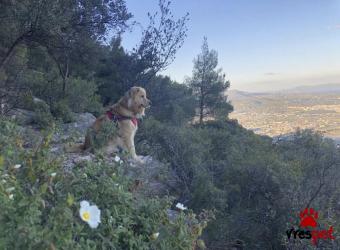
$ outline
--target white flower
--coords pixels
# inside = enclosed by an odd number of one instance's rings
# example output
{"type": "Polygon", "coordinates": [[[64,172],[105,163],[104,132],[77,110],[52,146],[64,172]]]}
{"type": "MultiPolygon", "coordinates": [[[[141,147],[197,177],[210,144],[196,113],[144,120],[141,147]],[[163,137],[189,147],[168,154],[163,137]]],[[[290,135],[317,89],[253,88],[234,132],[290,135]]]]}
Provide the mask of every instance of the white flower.
{"type": "Polygon", "coordinates": [[[10,200],[13,200],[14,199],[14,195],[12,194],[10,194],[9,197],[10,200]]]}
{"type": "Polygon", "coordinates": [[[114,159],[116,161],[114,162],[119,162],[121,160],[119,156],[117,154],[114,159]]]}
{"type": "Polygon", "coordinates": [[[11,188],[7,188],[6,191],[8,193],[9,193],[15,190],[15,187],[9,187],[11,188]]]}
{"type": "Polygon", "coordinates": [[[153,233],[150,238],[153,240],[156,240],[159,236],[159,232],[155,233],[153,233]]]}
{"type": "Polygon", "coordinates": [[[0,181],[5,184],[7,181],[3,179],[0,181]]]}
{"type": "Polygon", "coordinates": [[[177,203],[176,206],[176,208],[181,209],[179,210],[183,210],[182,211],[187,209],[187,207],[186,207],[181,203],[177,203]]]}
{"type": "Polygon", "coordinates": [[[121,164],[124,162],[121,160],[118,162],[121,164]]]}
{"type": "Polygon", "coordinates": [[[18,169],[21,168],[21,164],[16,164],[15,166],[14,164],[14,169],[18,169]]]}
{"type": "Polygon", "coordinates": [[[55,177],[56,176],[56,172],[54,172],[50,174],[51,177],[55,177]]]}
{"type": "Polygon", "coordinates": [[[91,207],[88,201],[81,201],[80,204],[80,208],[79,213],[82,220],[88,223],[91,228],[97,228],[100,222],[100,214],[101,212],[96,205],[92,205],[91,207]]]}

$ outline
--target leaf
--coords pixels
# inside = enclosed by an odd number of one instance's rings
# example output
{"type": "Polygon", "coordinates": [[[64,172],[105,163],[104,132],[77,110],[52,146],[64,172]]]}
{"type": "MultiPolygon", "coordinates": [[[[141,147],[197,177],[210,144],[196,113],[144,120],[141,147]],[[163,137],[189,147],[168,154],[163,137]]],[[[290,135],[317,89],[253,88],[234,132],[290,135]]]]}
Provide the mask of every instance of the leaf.
{"type": "Polygon", "coordinates": [[[74,203],[74,196],[72,194],[68,193],[67,200],[68,207],[69,205],[71,207],[74,203]]]}
{"type": "Polygon", "coordinates": [[[40,188],[40,190],[43,194],[46,193],[48,186],[47,182],[46,184],[45,182],[40,188]]]}
{"type": "Polygon", "coordinates": [[[0,155],[0,168],[3,168],[4,164],[4,157],[0,155]]]}

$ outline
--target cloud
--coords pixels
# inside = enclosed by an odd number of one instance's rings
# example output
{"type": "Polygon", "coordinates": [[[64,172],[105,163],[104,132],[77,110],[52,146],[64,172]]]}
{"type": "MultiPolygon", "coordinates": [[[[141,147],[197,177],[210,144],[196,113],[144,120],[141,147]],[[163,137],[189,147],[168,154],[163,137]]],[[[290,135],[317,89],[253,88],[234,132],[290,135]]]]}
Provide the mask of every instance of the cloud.
{"type": "Polygon", "coordinates": [[[330,30],[339,30],[340,28],[340,24],[334,24],[336,25],[328,26],[327,29],[330,30]]]}
{"type": "Polygon", "coordinates": [[[280,73],[272,72],[268,72],[264,73],[264,75],[269,76],[279,75],[278,74],[280,73]]]}

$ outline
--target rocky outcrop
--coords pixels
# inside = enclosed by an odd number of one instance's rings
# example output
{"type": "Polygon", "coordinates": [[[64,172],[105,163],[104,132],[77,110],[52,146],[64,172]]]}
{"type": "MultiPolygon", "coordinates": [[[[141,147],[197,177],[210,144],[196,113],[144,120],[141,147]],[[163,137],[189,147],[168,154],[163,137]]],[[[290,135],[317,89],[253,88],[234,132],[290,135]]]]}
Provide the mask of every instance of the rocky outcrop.
{"type": "MultiPolygon", "coordinates": [[[[167,195],[169,191],[177,186],[175,175],[170,172],[168,166],[155,159],[150,156],[141,156],[141,162],[136,162],[130,159],[122,157],[117,161],[116,155],[102,155],[99,157],[91,152],[66,153],[64,149],[67,144],[78,144],[83,143],[86,132],[96,119],[91,113],[84,113],[80,114],[75,114],[75,121],[71,123],[57,125],[56,130],[52,137],[50,152],[62,160],[64,169],[66,172],[75,167],[82,167],[91,162],[103,162],[110,165],[123,164],[123,174],[132,179],[134,183],[130,190],[137,195],[142,195],[151,197],[156,195],[160,196],[167,195]]],[[[12,114],[16,116],[14,117],[23,120],[21,130],[26,142],[25,147],[30,148],[34,147],[43,141],[43,137],[42,132],[33,126],[23,124],[30,124],[30,119],[34,118],[34,112],[23,110],[18,110],[12,114]]]]}
{"type": "Polygon", "coordinates": [[[93,124],[96,119],[96,117],[90,113],[83,113],[79,114],[75,114],[75,122],[64,124],[62,126],[62,131],[64,135],[70,135],[71,133],[76,131],[77,132],[83,134],[85,134],[88,128],[93,124]]]}
{"type": "Polygon", "coordinates": [[[35,112],[22,109],[12,109],[14,110],[10,110],[7,115],[12,119],[16,121],[17,123],[18,124],[23,126],[31,124],[34,120],[35,114],[35,112]]]}
{"type": "Polygon", "coordinates": [[[79,114],[74,114],[75,121],[71,123],[63,124],[60,127],[58,131],[54,134],[53,139],[53,143],[57,144],[61,144],[72,138],[73,142],[81,142],[85,135],[89,127],[93,124],[96,119],[96,117],[90,113],[83,113],[79,114]]]}

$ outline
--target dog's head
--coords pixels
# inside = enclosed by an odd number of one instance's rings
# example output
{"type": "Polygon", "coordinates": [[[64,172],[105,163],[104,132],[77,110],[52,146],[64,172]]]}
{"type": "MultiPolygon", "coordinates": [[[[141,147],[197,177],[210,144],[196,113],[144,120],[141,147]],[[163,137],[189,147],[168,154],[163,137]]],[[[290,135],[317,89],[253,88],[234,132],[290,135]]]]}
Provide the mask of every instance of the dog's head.
{"type": "Polygon", "coordinates": [[[127,91],[125,95],[125,99],[127,100],[127,107],[132,111],[137,114],[144,115],[145,109],[146,108],[148,108],[150,106],[151,102],[147,97],[145,89],[141,87],[138,87],[134,86],[128,91],[127,91]]]}

